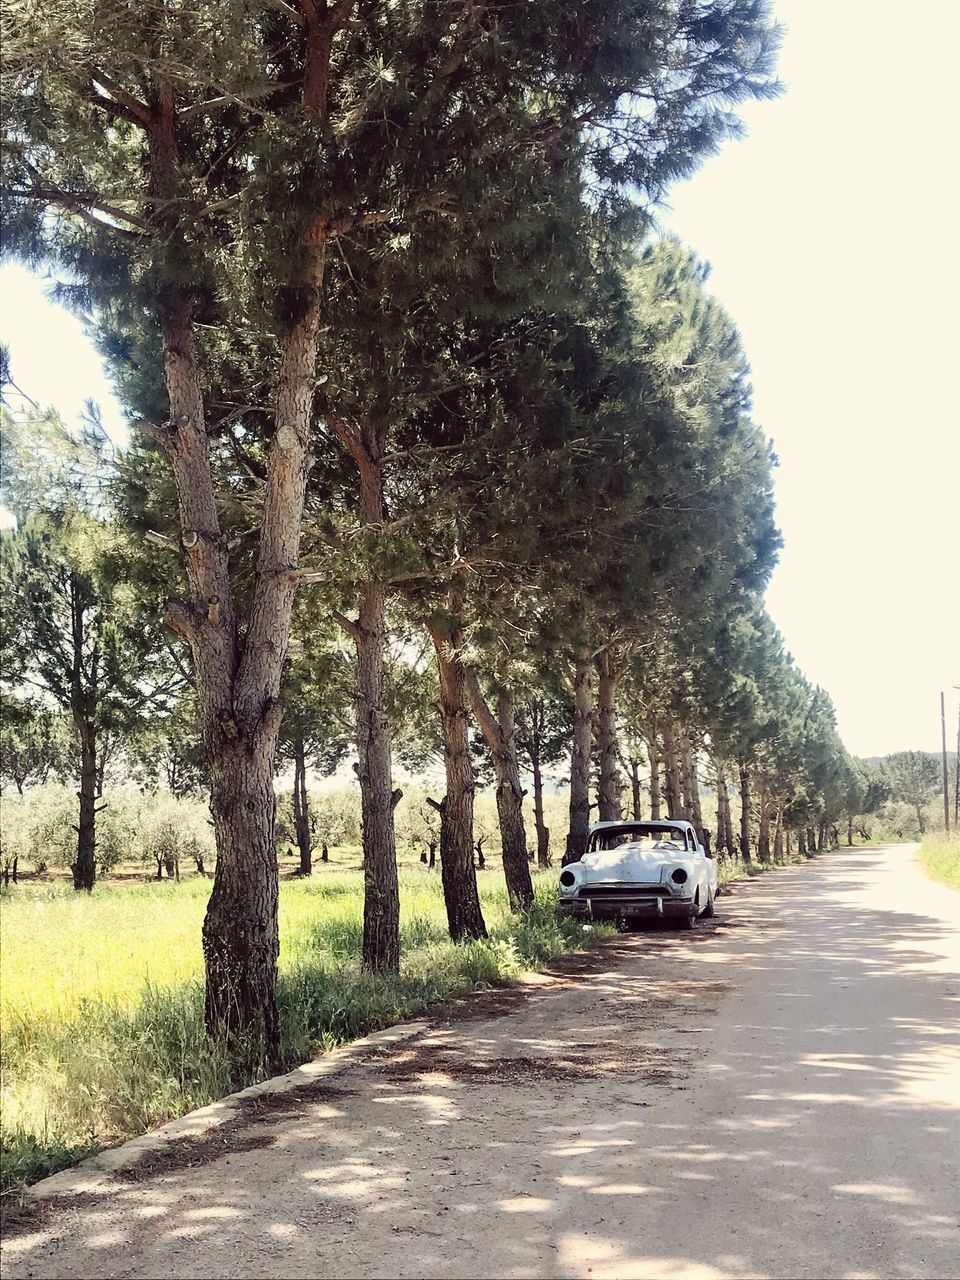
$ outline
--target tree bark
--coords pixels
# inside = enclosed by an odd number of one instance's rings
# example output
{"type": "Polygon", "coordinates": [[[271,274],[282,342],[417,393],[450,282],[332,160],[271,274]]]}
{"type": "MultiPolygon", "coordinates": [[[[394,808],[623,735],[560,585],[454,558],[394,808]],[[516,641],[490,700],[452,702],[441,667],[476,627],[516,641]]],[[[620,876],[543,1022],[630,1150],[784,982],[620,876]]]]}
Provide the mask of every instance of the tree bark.
{"type": "Polygon", "coordinates": [[[642,819],[642,798],[640,778],[640,760],[632,755],[629,760],[632,806],[632,817],[636,822],[642,819]]]}
{"type": "MultiPolygon", "coordinates": [[[[441,876],[450,934],[455,941],[488,936],[479,901],[473,854],[472,826],[475,784],[469,745],[469,722],[464,668],[459,656],[462,640],[459,623],[455,622],[448,637],[431,628],[439,666],[441,719],[444,744],[446,794],[441,802],[431,801],[432,806],[439,811],[441,822],[440,845],[441,876]]],[[[450,613],[456,620],[462,606],[462,598],[455,592],[451,594],[450,613]]]]}
{"type": "Polygon", "coordinates": [[[294,745],[294,777],[293,802],[294,824],[300,859],[299,874],[304,877],[312,875],[312,848],[306,780],[306,764],[304,743],[302,737],[298,737],[294,745]]]}
{"type": "Polygon", "coordinates": [[[797,838],[798,852],[800,855],[805,857],[807,854],[807,849],[806,836],[803,828],[801,827],[797,829],[797,838]]]}
{"type": "Polygon", "coordinates": [[[774,836],[773,854],[775,862],[782,862],[784,854],[783,822],[782,815],[782,809],[777,809],[774,836]]]}
{"type": "Polygon", "coordinates": [[[741,759],[739,763],[740,811],[740,853],[745,861],[751,862],[750,831],[750,783],[749,768],[745,760],[741,759]]]}
{"type": "Polygon", "coordinates": [[[757,846],[758,860],[762,862],[770,862],[770,817],[769,804],[765,795],[761,794],[760,803],[760,815],[757,846]]]}
{"type": "Polygon", "coordinates": [[[661,793],[659,733],[656,718],[654,718],[649,734],[646,739],[650,769],[651,819],[656,820],[661,820],[661,793]]]}
{"type": "Polygon", "coordinates": [[[599,784],[599,821],[619,821],[622,817],[621,781],[619,771],[619,755],[616,724],[616,700],[619,681],[609,649],[604,651],[597,657],[598,689],[597,710],[598,726],[599,784]]]}
{"type": "Polygon", "coordinates": [[[683,816],[678,747],[675,723],[671,717],[664,717],[662,733],[664,753],[667,818],[679,819],[683,816]]]}
{"type": "Polygon", "coordinates": [[[95,831],[97,763],[96,754],[96,728],[91,720],[80,719],[77,724],[81,750],[80,787],[78,794],[79,802],[78,840],[76,861],[72,865],[73,881],[75,890],[93,891],[96,876],[95,831]]]}
{"type": "MultiPolygon", "coordinates": [[[[399,896],[394,809],[402,795],[393,788],[391,727],[385,699],[386,591],[381,582],[367,581],[363,586],[357,622],[340,619],[356,643],[357,658],[357,722],[358,774],[361,793],[364,887],[363,967],[370,972],[399,973],[399,896]]],[[[331,425],[357,465],[360,479],[359,523],[362,528],[379,532],[386,518],[385,487],[383,464],[386,441],[386,430],[368,422],[355,426],[331,417],[331,425]]]]}
{"type": "Polygon", "coordinates": [[[386,645],[385,592],[381,586],[369,583],[364,587],[358,622],[359,636],[357,640],[358,670],[357,735],[363,833],[364,894],[363,968],[371,972],[398,973],[400,954],[399,929],[399,893],[394,810],[402,794],[394,791],[392,780],[392,749],[390,723],[386,708],[384,667],[386,645]]]}
{"type": "Polygon", "coordinates": [[[543,795],[543,781],[539,750],[535,745],[531,751],[531,768],[533,780],[534,806],[534,816],[537,839],[537,857],[538,865],[542,868],[548,868],[551,864],[549,848],[550,830],[545,826],[543,795]]]}
{"type": "Polygon", "coordinates": [[[511,911],[524,910],[533,904],[534,894],[526,848],[526,837],[522,811],[523,792],[516,744],[514,703],[509,693],[502,689],[498,694],[496,716],[484,696],[474,671],[464,667],[466,692],[478,724],[490,750],[497,782],[496,799],[501,837],[502,859],[511,911]]]}
{"type": "Polygon", "coordinates": [[[718,853],[722,851],[731,856],[736,852],[733,835],[730,798],[723,765],[718,762],[717,767],[716,780],[718,803],[718,832],[717,839],[718,853]]]}
{"type": "Polygon", "coordinates": [[[696,754],[685,730],[681,729],[680,736],[685,815],[692,822],[702,842],[704,831],[702,809],[699,792],[699,784],[696,754]]]}
{"type": "Polygon", "coordinates": [[[573,689],[573,727],[571,752],[569,826],[563,863],[579,860],[585,851],[590,824],[589,778],[592,743],[593,673],[589,653],[581,650],[576,659],[573,689]]]}
{"type": "Polygon", "coordinates": [[[263,741],[251,748],[248,740],[241,739],[216,753],[210,764],[211,804],[217,848],[213,889],[202,931],[207,974],[205,1013],[207,1028],[227,1042],[235,1056],[249,1063],[279,1059],[280,1026],[276,1001],[277,923],[278,882],[274,839],[275,801],[273,786],[274,741],[263,741]]]}

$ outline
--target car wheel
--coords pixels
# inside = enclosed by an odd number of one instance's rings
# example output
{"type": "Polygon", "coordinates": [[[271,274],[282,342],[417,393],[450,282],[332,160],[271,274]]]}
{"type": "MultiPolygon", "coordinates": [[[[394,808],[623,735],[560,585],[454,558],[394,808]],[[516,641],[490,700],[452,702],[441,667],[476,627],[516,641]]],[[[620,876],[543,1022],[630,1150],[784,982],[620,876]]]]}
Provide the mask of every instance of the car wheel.
{"type": "Polygon", "coordinates": [[[702,913],[703,918],[710,919],[715,917],[715,905],[714,907],[715,896],[711,891],[708,895],[708,902],[702,913]]]}
{"type": "Polygon", "coordinates": [[[696,920],[696,915],[685,915],[676,917],[674,923],[676,928],[681,931],[689,931],[694,929],[696,920]]]}

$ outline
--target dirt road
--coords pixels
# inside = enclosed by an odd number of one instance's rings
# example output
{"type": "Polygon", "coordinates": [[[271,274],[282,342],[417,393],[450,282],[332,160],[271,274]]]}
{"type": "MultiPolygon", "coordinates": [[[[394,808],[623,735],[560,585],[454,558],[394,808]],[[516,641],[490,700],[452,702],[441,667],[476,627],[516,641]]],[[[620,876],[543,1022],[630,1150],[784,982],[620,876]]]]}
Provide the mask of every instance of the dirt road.
{"type": "Polygon", "coordinates": [[[393,1047],[368,1047],[346,1068],[297,1091],[248,1105],[244,1119],[178,1144],[120,1175],[98,1176],[46,1206],[36,1227],[6,1242],[2,1271],[8,1277],[610,1277],[667,1280],[730,1277],[960,1277],[960,895],[925,879],[909,846],[840,853],[745,884],[718,902],[719,920],[693,935],[654,933],[616,940],[576,971],[540,978],[520,991],[481,998],[393,1047]]]}

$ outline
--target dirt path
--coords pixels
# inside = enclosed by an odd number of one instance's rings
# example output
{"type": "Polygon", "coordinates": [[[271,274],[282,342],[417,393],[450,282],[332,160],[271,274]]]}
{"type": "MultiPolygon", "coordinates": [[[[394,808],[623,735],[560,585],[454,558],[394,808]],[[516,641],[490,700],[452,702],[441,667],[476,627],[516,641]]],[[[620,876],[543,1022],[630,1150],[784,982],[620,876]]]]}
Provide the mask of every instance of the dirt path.
{"type": "Polygon", "coordinates": [[[2,1273],[10,1277],[635,1277],[651,1280],[733,1277],[960,1277],[960,896],[925,879],[908,846],[838,854],[743,885],[718,902],[719,920],[696,935],[648,934],[619,939],[577,973],[541,978],[521,991],[483,999],[396,1046],[368,1051],[344,1070],[292,1094],[249,1106],[244,1120],[185,1143],[125,1174],[91,1180],[90,1189],[48,1206],[37,1229],[6,1241],[2,1273]]]}

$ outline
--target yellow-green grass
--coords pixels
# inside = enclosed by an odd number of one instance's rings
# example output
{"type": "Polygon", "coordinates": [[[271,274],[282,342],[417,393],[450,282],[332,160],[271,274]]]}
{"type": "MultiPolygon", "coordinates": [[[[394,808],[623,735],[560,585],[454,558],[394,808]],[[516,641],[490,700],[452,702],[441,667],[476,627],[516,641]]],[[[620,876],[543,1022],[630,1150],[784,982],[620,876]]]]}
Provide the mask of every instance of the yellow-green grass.
{"type": "MultiPolygon", "coordinates": [[[[1,908],[0,1029],[2,1033],[3,1183],[9,1189],[65,1165],[90,1148],[134,1135],[251,1082],[203,1036],[201,926],[211,881],[196,878],[176,883],[101,884],[90,896],[60,884],[4,894],[1,908]]],[[[339,866],[320,868],[312,880],[284,880],[280,894],[280,999],[285,1060],[292,1065],[316,1052],[403,1018],[434,1002],[481,984],[500,982],[581,944],[582,928],[555,915],[555,873],[539,874],[537,907],[524,918],[509,914],[501,875],[485,871],[479,879],[490,940],[457,945],[448,938],[438,873],[415,867],[401,871],[402,976],[377,980],[358,971],[362,923],[362,874],[339,866]]]]}
{"type": "Polygon", "coordinates": [[[951,838],[941,834],[924,838],[920,853],[922,863],[930,876],[956,889],[960,889],[960,836],[955,835],[951,838]]]}

